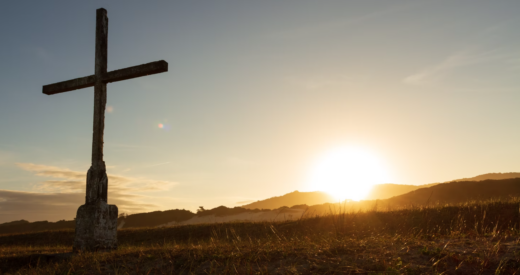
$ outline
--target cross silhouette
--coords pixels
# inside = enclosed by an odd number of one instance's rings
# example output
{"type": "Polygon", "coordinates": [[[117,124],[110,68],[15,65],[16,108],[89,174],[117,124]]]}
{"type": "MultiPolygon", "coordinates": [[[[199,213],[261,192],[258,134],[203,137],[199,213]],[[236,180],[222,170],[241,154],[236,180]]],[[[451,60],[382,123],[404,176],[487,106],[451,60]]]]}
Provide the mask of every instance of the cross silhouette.
{"type": "Polygon", "coordinates": [[[92,163],[87,175],[87,181],[85,205],[81,206],[78,210],[76,221],[76,233],[74,250],[86,250],[113,249],[117,247],[116,229],[117,225],[117,207],[113,205],[107,205],[107,198],[108,182],[105,164],[103,160],[103,144],[104,122],[107,93],[106,89],[107,83],[125,80],[168,71],[168,63],[163,60],[132,67],[107,72],[107,56],[108,22],[107,11],[101,8],[96,11],[95,74],[88,76],[52,84],[43,86],[43,94],[51,95],[94,86],[94,112],[92,154],[92,163]]]}

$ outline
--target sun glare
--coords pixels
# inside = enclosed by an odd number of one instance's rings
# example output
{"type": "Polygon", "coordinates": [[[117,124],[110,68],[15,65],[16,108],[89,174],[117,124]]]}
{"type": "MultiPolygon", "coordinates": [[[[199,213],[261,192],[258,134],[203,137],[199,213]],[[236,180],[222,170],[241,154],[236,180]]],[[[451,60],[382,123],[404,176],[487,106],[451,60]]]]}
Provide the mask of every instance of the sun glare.
{"type": "Polygon", "coordinates": [[[373,185],[381,183],[389,182],[388,174],[385,168],[377,157],[369,151],[358,147],[342,147],[330,151],[321,156],[312,167],[310,175],[310,187],[314,190],[324,191],[330,194],[339,200],[352,199],[350,200],[363,200],[368,194],[373,185]]]}

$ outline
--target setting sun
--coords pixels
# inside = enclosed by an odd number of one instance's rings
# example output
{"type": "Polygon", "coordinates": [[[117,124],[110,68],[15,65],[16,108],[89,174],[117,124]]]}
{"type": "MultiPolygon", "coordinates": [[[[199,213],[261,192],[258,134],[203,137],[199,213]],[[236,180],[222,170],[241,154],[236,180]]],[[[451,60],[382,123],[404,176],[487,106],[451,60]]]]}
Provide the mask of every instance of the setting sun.
{"type": "Polygon", "coordinates": [[[357,147],[341,147],[330,151],[320,156],[311,169],[310,178],[310,187],[314,190],[325,191],[340,200],[348,199],[355,200],[363,200],[374,184],[389,182],[389,177],[386,169],[381,162],[373,153],[365,149],[357,147]]]}

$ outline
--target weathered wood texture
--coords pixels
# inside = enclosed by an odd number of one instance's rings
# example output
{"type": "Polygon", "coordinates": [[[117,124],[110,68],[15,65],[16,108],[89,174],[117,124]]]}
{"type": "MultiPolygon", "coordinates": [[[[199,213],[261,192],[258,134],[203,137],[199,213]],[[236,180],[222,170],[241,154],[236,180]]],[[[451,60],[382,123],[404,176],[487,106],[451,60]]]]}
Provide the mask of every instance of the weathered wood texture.
{"type": "MultiPolygon", "coordinates": [[[[163,60],[153,62],[136,66],[126,68],[112,71],[105,74],[105,76],[100,80],[104,83],[108,83],[120,81],[164,72],[168,72],[168,63],[163,60]]],[[[49,95],[56,94],[94,86],[96,82],[96,75],[93,75],[70,80],[47,85],[43,86],[42,93],[49,95]]]]}
{"type": "Polygon", "coordinates": [[[159,73],[166,72],[168,71],[168,64],[166,61],[163,60],[140,65],[126,68],[112,71],[107,73],[107,74],[103,81],[107,83],[125,80],[159,73]]]}
{"type": "Polygon", "coordinates": [[[107,74],[107,54],[108,32],[108,24],[107,11],[104,9],[98,9],[96,19],[96,33],[95,56],[95,69],[96,81],[94,87],[93,139],[92,150],[92,165],[96,166],[103,161],[103,144],[104,122],[106,103],[106,83],[102,83],[102,78],[107,74]]]}
{"type": "Polygon", "coordinates": [[[70,80],[56,83],[43,86],[42,93],[49,95],[66,92],[78,89],[80,89],[94,86],[96,79],[95,74],[90,76],[84,77],[70,80]]]}
{"type": "Polygon", "coordinates": [[[96,24],[95,59],[95,72],[96,76],[104,76],[107,71],[107,56],[108,34],[108,23],[107,10],[101,8],[96,11],[96,24]]]}
{"type": "Polygon", "coordinates": [[[108,190],[108,178],[104,161],[101,161],[96,164],[92,164],[90,168],[87,173],[86,190],[85,205],[92,204],[99,200],[107,202],[109,201],[107,196],[108,190]]]}

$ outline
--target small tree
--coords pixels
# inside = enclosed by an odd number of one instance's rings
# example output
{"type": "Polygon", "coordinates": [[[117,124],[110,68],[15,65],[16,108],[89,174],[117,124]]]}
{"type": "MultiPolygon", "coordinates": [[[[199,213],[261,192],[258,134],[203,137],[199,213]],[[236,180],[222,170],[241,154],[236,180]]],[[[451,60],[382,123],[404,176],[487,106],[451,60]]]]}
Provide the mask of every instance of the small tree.
{"type": "Polygon", "coordinates": [[[200,213],[206,210],[204,208],[203,206],[199,206],[199,210],[198,208],[197,213],[200,213]]]}

